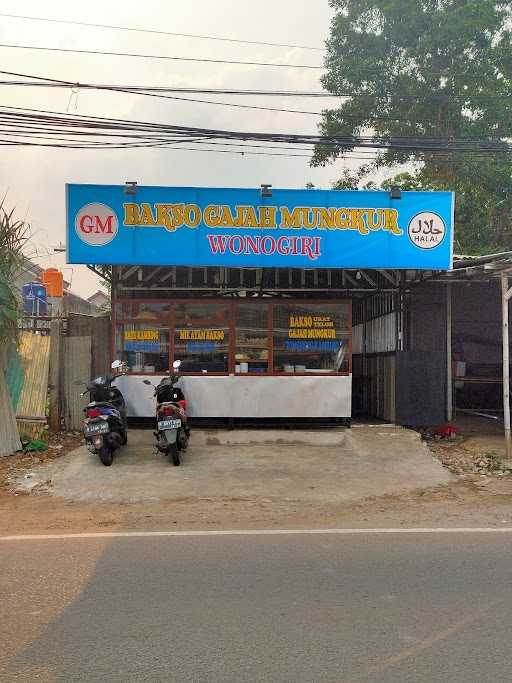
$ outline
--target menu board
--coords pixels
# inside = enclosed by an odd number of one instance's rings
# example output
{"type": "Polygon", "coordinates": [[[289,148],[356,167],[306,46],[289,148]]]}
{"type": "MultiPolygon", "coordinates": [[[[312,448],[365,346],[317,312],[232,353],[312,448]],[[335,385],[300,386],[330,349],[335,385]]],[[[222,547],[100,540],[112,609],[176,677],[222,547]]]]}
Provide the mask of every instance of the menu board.
{"type": "Polygon", "coordinates": [[[129,352],[160,353],[160,331],[156,329],[146,329],[144,330],[126,330],[124,333],[124,349],[129,352]]]}
{"type": "Polygon", "coordinates": [[[288,337],[285,341],[285,347],[286,351],[333,352],[339,351],[340,343],[336,338],[336,333],[335,324],[331,316],[324,316],[298,315],[290,314],[289,318],[288,333],[288,337]]]}
{"type": "Polygon", "coordinates": [[[194,354],[212,354],[217,350],[219,343],[225,341],[225,331],[221,329],[191,329],[190,328],[177,330],[178,337],[180,342],[186,342],[186,352],[194,354]]]}
{"type": "Polygon", "coordinates": [[[177,330],[180,341],[188,341],[192,340],[205,341],[217,341],[215,342],[223,341],[225,337],[225,331],[220,329],[181,329],[177,330]]]}

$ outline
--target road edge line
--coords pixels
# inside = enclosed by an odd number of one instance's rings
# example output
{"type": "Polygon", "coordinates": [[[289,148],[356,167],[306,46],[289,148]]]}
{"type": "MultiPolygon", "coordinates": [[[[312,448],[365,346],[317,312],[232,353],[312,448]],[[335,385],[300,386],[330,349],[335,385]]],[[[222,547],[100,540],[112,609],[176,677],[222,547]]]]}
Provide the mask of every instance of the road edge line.
{"type": "Polygon", "coordinates": [[[457,534],[512,533],[512,527],[476,527],[442,528],[359,528],[337,529],[290,529],[198,530],[140,531],[86,532],[78,533],[23,534],[0,536],[0,542],[15,541],[42,540],[86,539],[117,538],[182,537],[248,536],[310,535],[369,535],[402,534],[457,534]]]}

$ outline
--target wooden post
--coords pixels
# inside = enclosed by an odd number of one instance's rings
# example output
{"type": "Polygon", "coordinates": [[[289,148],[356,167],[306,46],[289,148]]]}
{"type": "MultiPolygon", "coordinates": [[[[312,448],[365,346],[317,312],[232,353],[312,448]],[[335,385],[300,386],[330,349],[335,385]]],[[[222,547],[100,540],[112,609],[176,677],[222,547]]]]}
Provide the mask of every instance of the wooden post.
{"type": "Polygon", "coordinates": [[[508,273],[501,273],[502,305],[502,329],[503,351],[503,403],[506,450],[507,459],[511,459],[512,453],[511,429],[510,420],[510,368],[509,345],[509,300],[511,293],[508,286],[508,273]]]}
{"type": "Polygon", "coordinates": [[[446,321],[447,325],[446,332],[447,372],[447,421],[450,422],[453,420],[453,382],[452,359],[452,287],[451,283],[447,283],[446,300],[446,312],[447,310],[446,321]]]}
{"type": "Polygon", "coordinates": [[[49,427],[52,432],[58,432],[61,428],[61,394],[62,340],[62,325],[60,320],[52,320],[50,324],[50,352],[49,385],[50,389],[49,396],[49,427]]]}

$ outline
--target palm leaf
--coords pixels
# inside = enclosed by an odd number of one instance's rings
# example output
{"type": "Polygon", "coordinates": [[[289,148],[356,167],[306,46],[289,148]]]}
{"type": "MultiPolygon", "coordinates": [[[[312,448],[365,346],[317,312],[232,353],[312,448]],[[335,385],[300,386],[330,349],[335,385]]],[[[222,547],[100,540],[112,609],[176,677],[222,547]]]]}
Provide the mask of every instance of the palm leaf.
{"type": "Polygon", "coordinates": [[[22,267],[25,259],[23,249],[29,237],[29,226],[23,221],[15,218],[14,209],[6,211],[4,207],[4,199],[0,203],[0,345],[17,339],[18,329],[17,321],[20,313],[19,302],[15,284],[16,278],[22,267]]]}

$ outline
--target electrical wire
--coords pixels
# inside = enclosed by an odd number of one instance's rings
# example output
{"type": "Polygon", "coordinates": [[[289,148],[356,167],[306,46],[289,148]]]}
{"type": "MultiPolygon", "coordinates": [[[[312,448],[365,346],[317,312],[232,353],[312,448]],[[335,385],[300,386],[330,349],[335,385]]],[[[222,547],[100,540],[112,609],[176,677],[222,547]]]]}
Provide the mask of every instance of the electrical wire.
{"type": "MultiPolygon", "coordinates": [[[[37,82],[0,81],[0,85],[31,85],[41,87],[57,87],[115,92],[172,100],[236,108],[317,116],[322,116],[325,111],[313,111],[284,108],[268,107],[260,105],[250,105],[228,102],[223,102],[184,97],[173,95],[161,94],[164,89],[160,88],[158,92],[154,92],[141,86],[126,86],[95,84],[66,81],[52,78],[15,73],[0,70],[0,74],[18,76],[35,79],[37,82]]],[[[344,119],[364,122],[369,121],[399,121],[403,119],[398,116],[373,114],[365,118],[360,116],[342,113],[344,119]]],[[[435,121],[434,117],[429,118],[423,117],[412,117],[408,120],[416,123],[435,121]]],[[[197,90],[189,89],[188,92],[198,92],[197,90]]],[[[166,93],[172,89],[165,89],[166,93]]]]}
{"type": "MultiPolygon", "coordinates": [[[[283,97],[323,97],[333,99],[361,97],[359,93],[336,95],[324,92],[310,92],[239,90],[159,87],[144,86],[86,83],[75,81],[67,81],[44,76],[38,76],[0,70],[0,74],[33,79],[34,81],[16,81],[10,80],[0,81],[0,85],[13,86],[67,88],[87,90],[101,90],[139,95],[207,104],[248,109],[257,109],[265,111],[272,111],[321,116],[324,112],[316,112],[285,108],[267,107],[189,98],[174,96],[166,96],[160,93],[172,93],[230,95],[276,96],[283,97]]],[[[420,102],[424,99],[432,100],[436,95],[427,95],[423,98],[411,95],[403,95],[395,93],[391,95],[377,93],[373,96],[377,98],[402,99],[410,99],[420,102]]],[[[501,99],[512,100],[512,96],[501,95],[491,95],[487,96],[471,95],[461,96],[453,95],[452,99],[456,101],[460,99],[466,101],[473,98],[494,100],[501,99]]],[[[387,115],[371,115],[367,119],[387,121],[403,121],[403,117],[387,115]]],[[[424,116],[420,118],[416,117],[407,119],[414,122],[433,121],[435,117],[428,118],[424,116]]],[[[359,116],[343,113],[342,117],[346,119],[365,120],[359,116]]],[[[440,94],[438,98],[449,99],[440,94]]]]}
{"type": "MultiPolygon", "coordinates": [[[[322,142],[351,143],[357,140],[375,140],[379,138],[344,136],[321,136],[280,133],[259,133],[228,131],[221,131],[214,129],[205,129],[126,120],[73,114],[65,114],[44,110],[7,106],[3,106],[2,117],[10,119],[18,117],[17,112],[30,112],[30,120],[42,120],[51,123],[62,123],[68,126],[75,126],[83,124],[97,127],[111,124],[115,127],[127,129],[143,129],[171,131],[177,134],[190,134],[215,137],[246,139],[276,139],[295,142],[300,140],[316,144],[322,142]]],[[[422,143],[432,142],[436,144],[453,145],[464,143],[474,143],[477,139],[447,139],[426,136],[421,138],[407,137],[400,137],[388,139],[380,138],[394,144],[403,143],[408,144],[418,141],[422,143]]],[[[492,146],[500,145],[502,141],[491,141],[492,146]]]]}
{"type": "Polygon", "coordinates": [[[303,134],[246,132],[180,126],[150,122],[71,114],[19,107],[3,106],[0,110],[0,127],[1,145],[29,145],[63,147],[84,149],[89,148],[170,147],[189,151],[203,146],[203,151],[231,152],[237,154],[250,153],[239,147],[253,143],[251,154],[268,154],[274,156],[294,156],[299,144],[308,148],[319,145],[341,156],[349,152],[376,151],[394,152],[406,158],[414,153],[424,153],[431,156],[444,155],[448,158],[458,154],[469,154],[474,156],[512,154],[512,147],[507,141],[472,138],[444,138],[424,136],[403,136],[399,137],[335,135],[325,136],[303,134]],[[255,147],[267,146],[279,143],[289,146],[288,154],[279,154],[255,147]],[[203,145],[225,147],[229,144],[237,149],[223,150],[219,149],[211,150],[203,145]],[[183,144],[192,144],[193,148],[187,148],[183,144]]]}
{"type": "MultiPolygon", "coordinates": [[[[440,99],[444,101],[457,100],[508,100],[512,101],[512,94],[504,94],[484,95],[477,93],[466,93],[457,95],[453,93],[427,93],[422,97],[408,93],[400,93],[395,90],[391,93],[381,92],[346,92],[332,93],[325,91],[254,90],[250,89],[202,88],[181,87],[128,85],[102,84],[89,84],[15,72],[0,70],[1,74],[30,79],[43,82],[48,87],[72,87],[89,88],[151,92],[225,95],[258,96],[299,97],[329,98],[333,99],[362,97],[367,98],[377,98],[393,100],[413,100],[418,101],[440,99]]],[[[0,81],[0,85],[38,86],[39,83],[27,81],[0,81]]]]}
{"type": "Polygon", "coordinates": [[[472,93],[467,93],[463,95],[434,93],[427,93],[423,97],[406,93],[368,93],[348,92],[335,94],[324,91],[253,90],[218,88],[204,88],[161,86],[154,86],[103,84],[90,84],[72,81],[62,81],[50,78],[16,73],[0,70],[0,74],[19,76],[44,81],[44,83],[25,81],[4,80],[0,81],[0,85],[27,86],[64,87],[70,87],[129,90],[135,92],[151,92],[219,95],[250,96],[268,96],[302,98],[321,98],[334,99],[363,97],[386,98],[400,100],[407,99],[419,101],[436,99],[451,100],[508,100],[512,101],[512,94],[483,95],[472,93]]]}
{"type": "MultiPolygon", "coordinates": [[[[66,81],[61,81],[49,78],[15,73],[0,70],[0,74],[20,76],[48,82],[43,83],[28,81],[16,81],[10,80],[0,81],[0,85],[29,86],[39,87],[42,85],[46,87],[83,87],[114,89],[128,89],[135,92],[153,92],[193,94],[228,95],[245,96],[271,96],[301,98],[323,98],[334,99],[339,97],[328,92],[317,91],[257,90],[202,88],[126,85],[104,84],[88,84],[66,81]]],[[[341,97],[348,97],[347,95],[341,97]]]]}
{"type": "MultiPolygon", "coordinates": [[[[317,112],[301,110],[282,108],[267,107],[254,105],[246,105],[237,103],[223,102],[182,97],[174,95],[168,95],[157,92],[146,92],[139,88],[134,89],[126,86],[85,84],[79,82],[59,81],[55,79],[47,79],[43,77],[29,76],[29,77],[38,79],[37,83],[30,84],[42,87],[60,87],[89,90],[97,90],[115,92],[180,101],[247,109],[278,112],[302,114],[317,116],[321,116],[323,112],[317,112]],[[40,82],[44,80],[49,82],[40,82]]],[[[0,83],[0,84],[21,85],[9,81],[0,83]]],[[[6,74],[8,72],[0,71],[0,73],[6,74]]]]}
{"type": "MultiPolygon", "coordinates": [[[[175,151],[186,151],[210,153],[221,153],[242,156],[250,155],[292,158],[311,158],[310,154],[299,154],[291,153],[285,154],[266,152],[257,152],[200,148],[175,147],[165,143],[147,145],[143,144],[121,144],[103,145],[95,147],[91,147],[87,145],[74,144],[42,143],[36,143],[28,141],[19,142],[19,143],[0,138],[0,146],[15,146],[38,147],[46,148],[88,150],[93,149],[97,151],[102,150],[148,148],[167,149],[170,147],[175,151]]],[[[342,155],[340,159],[365,161],[366,162],[374,160],[364,156],[355,156],[342,155]]],[[[456,164],[457,159],[443,159],[443,163],[456,164]]],[[[485,155],[480,155],[476,158],[480,158],[485,155]]]]}
{"type": "Polygon", "coordinates": [[[93,50],[26,45],[1,43],[0,48],[24,50],[55,52],[67,54],[82,54],[123,57],[146,59],[175,61],[201,63],[252,66],[322,70],[324,67],[320,65],[305,65],[281,63],[229,60],[184,57],[146,54],[93,50]]]}
{"type": "Polygon", "coordinates": [[[94,23],[72,20],[68,20],[44,17],[37,17],[4,13],[0,13],[2,17],[31,21],[81,26],[85,27],[115,30],[161,35],[165,36],[180,37],[216,41],[221,41],[230,43],[243,44],[262,46],[290,48],[323,52],[325,48],[292,44],[287,44],[248,40],[208,35],[180,33],[151,29],[147,29],[107,24],[94,23]]]}
{"type": "MultiPolygon", "coordinates": [[[[160,93],[150,92],[146,92],[139,89],[135,90],[129,87],[109,86],[74,83],[61,83],[61,87],[82,89],[87,90],[96,90],[122,93],[162,99],[220,106],[232,108],[236,108],[284,113],[290,113],[315,116],[321,116],[323,112],[283,108],[269,107],[228,102],[223,102],[194,98],[182,97],[175,95],[168,95],[160,93]]],[[[46,83],[36,83],[40,87],[45,87],[46,83]]],[[[55,86],[59,84],[52,83],[47,85],[55,86]]]]}
{"type": "MultiPolygon", "coordinates": [[[[187,141],[172,142],[163,140],[157,140],[136,142],[132,141],[124,142],[105,142],[87,141],[82,143],[60,136],[55,137],[49,141],[47,135],[32,135],[29,139],[13,140],[2,138],[0,143],[6,146],[32,146],[77,149],[119,149],[142,148],[171,148],[175,150],[229,153],[241,156],[248,155],[295,157],[311,158],[312,150],[307,154],[285,153],[285,154],[270,152],[274,147],[251,145],[232,145],[235,149],[212,149],[202,146],[190,148],[181,145],[187,141]],[[239,149],[240,146],[245,147],[252,147],[255,151],[246,151],[246,149],[239,149]],[[35,139],[47,141],[39,143],[31,142],[35,139]]],[[[366,150],[361,150],[356,153],[345,152],[339,155],[341,159],[367,161],[374,161],[378,158],[372,153],[366,150]]],[[[429,156],[433,159],[438,158],[443,159],[443,163],[456,163],[458,159],[452,158],[451,153],[430,151],[429,156]]],[[[492,151],[466,154],[466,158],[477,159],[492,155],[492,151]]],[[[224,147],[230,143],[210,142],[206,141],[195,143],[201,145],[218,145],[224,147]]],[[[15,137],[28,137],[25,135],[15,135],[15,137]]]]}

